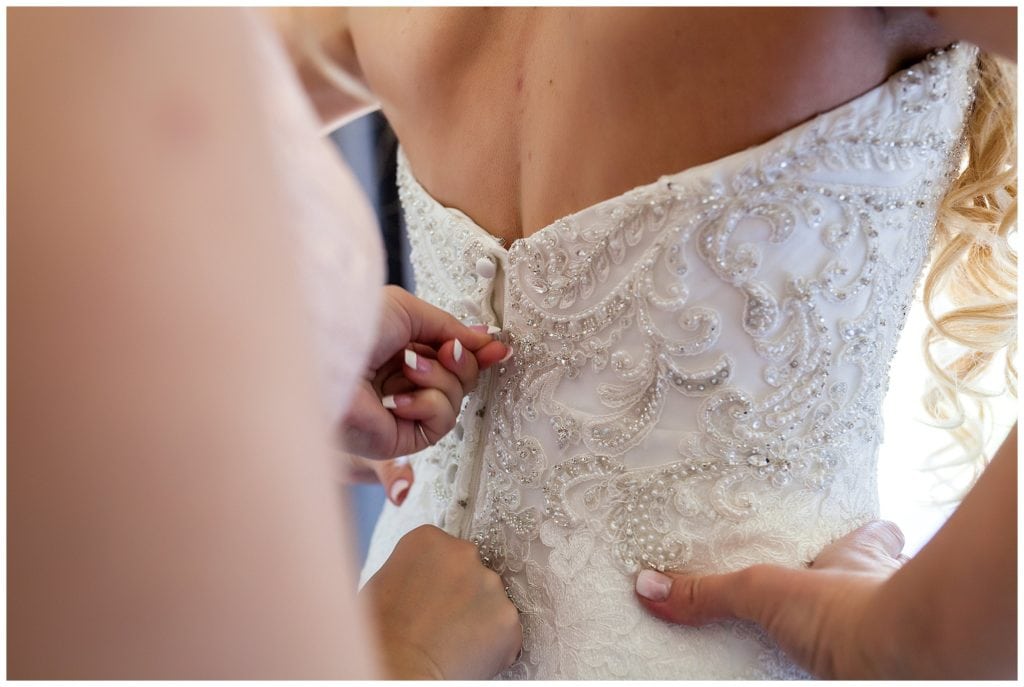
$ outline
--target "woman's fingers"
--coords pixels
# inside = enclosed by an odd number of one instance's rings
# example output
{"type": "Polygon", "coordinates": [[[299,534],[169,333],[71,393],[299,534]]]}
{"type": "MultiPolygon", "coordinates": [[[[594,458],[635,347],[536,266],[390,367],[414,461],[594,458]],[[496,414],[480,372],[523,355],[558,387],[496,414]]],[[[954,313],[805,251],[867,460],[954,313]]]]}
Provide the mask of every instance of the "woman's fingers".
{"type": "Polygon", "coordinates": [[[889,521],[872,521],[849,533],[826,547],[818,556],[812,564],[813,569],[841,569],[852,572],[857,571],[874,573],[889,572],[901,565],[899,558],[905,543],[904,537],[898,526],[889,521]]]}
{"type": "Polygon", "coordinates": [[[443,344],[437,352],[437,359],[440,364],[457,378],[461,386],[463,394],[467,394],[476,388],[479,376],[479,367],[477,361],[477,355],[467,349],[458,338],[443,344]]]}
{"type": "Polygon", "coordinates": [[[895,523],[888,521],[872,521],[846,536],[864,546],[874,547],[893,558],[897,558],[901,553],[905,545],[905,538],[901,530],[895,523]]]}
{"type": "Polygon", "coordinates": [[[897,526],[887,521],[874,521],[859,528],[826,547],[812,565],[813,570],[803,570],[765,564],[753,566],[733,573],[699,576],[643,570],[636,578],[636,590],[641,602],[650,612],[669,621],[690,625],[699,625],[725,618],[737,618],[755,621],[767,627],[789,606],[805,602],[816,603],[816,590],[828,579],[821,570],[887,575],[902,563],[903,535],[897,526]]]}
{"type": "Polygon", "coordinates": [[[373,461],[373,469],[383,487],[388,499],[396,506],[401,506],[408,494],[414,480],[414,475],[412,467],[406,457],[402,457],[393,460],[381,461],[373,461]]]}
{"type": "Polygon", "coordinates": [[[688,625],[702,625],[722,619],[737,618],[762,622],[772,614],[775,599],[791,594],[800,584],[800,576],[808,572],[767,565],[758,565],[735,573],[701,576],[683,575],[646,570],[640,572],[636,580],[636,590],[641,602],[651,613],[668,621],[688,625]]]}
{"type": "Polygon", "coordinates": [[[409,330],[408,340],[435,346],[457,338],[473,353],[493,341],[492,337],[486,330],[474,329],[462,323],[448,313],[418,298],[401,288],[394,286],[385,287],[385,306],[403,314],[409,330]]]}
{"type": "Polygon", "coordinates": [[[342,449],[352,454],[374,460],[393,458],[401,454],[394,452],[398,441],[395,416],[382,406],[378,389],[368,380],[364,380],[357,389],[348,411],[340,424],[340,444],[342,449]]]}
{"type": "Polygon", "coordinates": [[[482,565],[476,547],[468,541],[457,539],[432,526],[421,526],[406,534],[398,543],[388,560],[366,585],[361,594],[373,607],[378,624],[382,654],[387,659],[411,659],[411,663],[389,661],[392,677],[428,677],[432,679],[477,679],[493,677],[512,662],[522,645],[522,631],[517,610],[511,601],[500,577],[482,565]]]}
{"type": "Polygon", "coordinates": [[[376,346],[370,357],[368,375],[343,420],[343,443],[351,452],[377,459],[407,455],[421,450],[434,443],[453,428],[465,395],[477,386],[480,371],[509,356],[510,349],[492,338],[500,330],[484,325],[471,327],[398,287],[386,287],[376,346]]]}
{"type": "Polygon", "coordinates": [[[405,453],[413,453],[435,443],[452,429],[461,410],[464,397],[477,386],[481,366],[477,364],[481,357],[489,364],[508,357],[508,348],[499,342],[492,342],[474,354],[458,339],[444,343],[436,352],[421,344],[414,344],[401,353],[401,373],[392,375],[381,383],[381,388],[385,393],[380,402],[399,419],[398,444],[405,453]]]}
{"type": "Polygon", "coordinates": [[[373,465],[378,462],[354,454],[347,451],[342,451],[339,456],[339,477],[342,483],[349,484],[372,484],[379,481],[373,465]]]}
{"type": "Polygon", "coordinates": [[[514,352],[512,347],[506,345],[499,341],[491,341],[483,346],[475,352],[476,361],[480,370],[484,370],[499,362],[510,358],[514,352]]]}
{"type": "Polygon", "coordinates": [[[865,614],[891,574],[904,562],[902,533],[891,522],[875,521],[855,530],[824,549],[808,570],[761,564],[733,573],[701,576],[643,571],[636,577],[635,586],[639,602],[651,613],[665,620],[686,625],[699,625],[730,618],[749,620],[761,625],[790,657],[815,675],[828,678],[846,674],[853,676],[871,674],[872,666],[864,663],[865,656],[851,638],[863,631],[865,614]]]}
{"type": "MultiPolygon", "coordinates": [[[[403,354],[403,376],[422,390],[433,389],[441,392],[447,399],[448,403],[452,408],[460,409],[465,392],[460,378],[446,368],[439,361],[407,348],[403,354]]],[[[409,398],[413,391],[391,396],[396,406],[409,398]],[[399,397],[405,397],[400,402],[399,397]]],[[[469,368],[470,364],[466,359],[471,355],[464,351],[460,367],[469,368]]],[[[388,401],[389,396],[385,396],[382,400],[386,408],[390,405],[388,401]]],[[[471,380],[475,386],[476,376],[474,372],[471,380]]],[[[409,419],[425,420],[424,416],[409,419]]]]}
{"type": "Polygon", "coordinates": [[[428,444],[434,444],[454,427],[459,409],[452,406],[450,399],[438,389],[429,388],[387,397],[383,401],[399,421],[399,446],[409,449],[403,453],[412,453],[425,449],[428,444]]]}

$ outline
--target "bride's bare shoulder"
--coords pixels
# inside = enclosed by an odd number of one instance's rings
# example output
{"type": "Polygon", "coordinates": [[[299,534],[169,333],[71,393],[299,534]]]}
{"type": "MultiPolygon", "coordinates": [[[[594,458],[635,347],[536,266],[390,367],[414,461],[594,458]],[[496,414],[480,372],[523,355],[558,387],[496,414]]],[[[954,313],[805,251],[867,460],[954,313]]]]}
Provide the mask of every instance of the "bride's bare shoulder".
{"type": "MultiPolygon", "coordinates": [[[[274,7],[261,10],[278,34],[300,82],[326,129],[333,129],[355,117],[377,108],[377,99],[366,83],[353,40],[351,25],[352,7],[274,7]]],[[[384,32],[378,30],[377,35],[383,38],[384,32]]]]}
{"type": "Polygon", "coordinates": [[[943,30],[959,39],[971,42],[988,52],[995,53],[1007,59],[1016,60],[1017,48],[1017,7],[938,7],[925,10],[926,14],[943,30]]]}

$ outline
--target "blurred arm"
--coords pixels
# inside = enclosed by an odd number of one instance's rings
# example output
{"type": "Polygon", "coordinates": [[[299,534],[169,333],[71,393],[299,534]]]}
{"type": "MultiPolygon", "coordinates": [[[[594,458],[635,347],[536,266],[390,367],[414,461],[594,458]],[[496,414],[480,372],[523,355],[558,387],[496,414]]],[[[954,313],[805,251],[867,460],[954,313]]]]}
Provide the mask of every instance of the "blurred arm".
{"type": "Polygon", "coordinates": [[[283,231],[288,224],[258,106],[251,35],[237,10],[18,9],[8,11],[9,241],[8,665],[10,678],[282,678],[373,677],[373,655],[354,594],[355,579],[330,467],[330,429],[318,399],[289,241],[283,231]]]}
{"type": "Polygon", "coordinates": [[[379,104],[363,79],[349,25],[348,8],[343,7],[265,8],[265,10],[280,35],[304,89],[324,125],[324,131],[329,132],[356,118],[379,108],[379,104]],[[307,41],[311,41],[324,62],[319,66],[307,41]],[[336,74],[335,78],[344,81],[340,84],[326,75],[325,70],[336,74]]]}

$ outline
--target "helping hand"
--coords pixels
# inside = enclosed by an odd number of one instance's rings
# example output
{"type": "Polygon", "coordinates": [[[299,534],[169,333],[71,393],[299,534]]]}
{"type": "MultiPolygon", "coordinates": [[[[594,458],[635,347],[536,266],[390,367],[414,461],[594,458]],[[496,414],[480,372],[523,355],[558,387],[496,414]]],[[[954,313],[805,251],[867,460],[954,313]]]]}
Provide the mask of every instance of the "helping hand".
{"type": "Polygon", "coordinates": [[[480,371],[506,357],[509,349],[480,329],[466,326],[447,313],[394,286],[385,288],[377,342],[371,354],[367,372],[342,423],[346,450],[366,458],[377,460],[395,458],[423,450],[453,428],[464,396],[475,388],[480,371]]]}
{"type": "Polygon", "coordinates": [[[369,601],[372,614],[377,620],[382,658],[390,679],[490,679],[513,663],[522,645],[522,632],[517,610],[508,598],[501,577],[481,564],[475,545],[450,536],[436,527],[424,525],[403,536],[386,563],[367,583],[360,596],[369,601]]]}
{"type": "Polygon", "coordinates": [[[820,678],[879,678],[879,668],[866,648],[873,643],[864,634],[865,616],[879,588],[907,560],[901,553],[905,541],[898,527],[888,522],[876,521],[867,524],[826,547],[808,569],[793,569],[770,565],[758,565],[730,574],[699,576],[643,571],[637,576],[636,589],[641,603],[653,614],[671,622],[696,626],[731,618],[755,621],[765,629],[794,661],[820,678]]]}

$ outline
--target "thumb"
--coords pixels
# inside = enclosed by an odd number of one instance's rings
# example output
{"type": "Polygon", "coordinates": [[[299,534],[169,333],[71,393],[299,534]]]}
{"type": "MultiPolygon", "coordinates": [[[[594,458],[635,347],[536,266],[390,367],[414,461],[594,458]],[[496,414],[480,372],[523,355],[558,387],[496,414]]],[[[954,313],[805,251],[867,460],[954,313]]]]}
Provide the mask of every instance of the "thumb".
{"type": "Polygon", "coordinates": [[[642,605],[654,615],[668,621],[685,625],[702,625],[719,620],[734,618],[754,621],[763,624],[775,611],[776,599],[781,598],[785,590],[791,590],[800,571],[769,565],[757,565],[737,572],[717,575],[695,576],[644,570],[636,577],[636,592],[642,605]]]}
{"type": "Polygon", "coordinates": [[[493,337],[485,332],[474,329],[464,324],[448,313],[420,299],[403,289],[396,287],[387,287],[386,293],[392,303],[405,313],[410,330],[410,341],[416,342],[436,347],[446,341],[457,339],[470,351],[475,352],[494,341],[493,337]]]}

